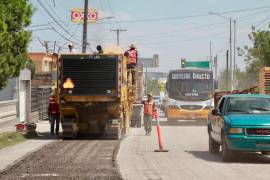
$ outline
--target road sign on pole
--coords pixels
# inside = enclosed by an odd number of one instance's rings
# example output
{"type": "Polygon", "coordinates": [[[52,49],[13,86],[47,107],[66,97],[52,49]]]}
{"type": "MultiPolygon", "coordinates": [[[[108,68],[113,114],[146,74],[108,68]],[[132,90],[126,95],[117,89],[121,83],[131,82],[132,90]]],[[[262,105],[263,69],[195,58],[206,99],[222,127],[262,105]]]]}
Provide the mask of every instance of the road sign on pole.
{"type": "Polygon", "coordinates": [[[209,69],[210,67],[210,62],[208,61],[185,61],[185,68],[200,68],[209,69]]]}
{"type": "MultiPolygon", "coordinates": [[[[71,10],[71,20],[72,22],[83,23],[84,17],[84,9],[78,9],[76,8],[71,10]]],[[[87,20],[88,23],[92,22],[96,22],[98,18],[98,12],[94,9],[89,9],[88,12],[87,20]]]]}

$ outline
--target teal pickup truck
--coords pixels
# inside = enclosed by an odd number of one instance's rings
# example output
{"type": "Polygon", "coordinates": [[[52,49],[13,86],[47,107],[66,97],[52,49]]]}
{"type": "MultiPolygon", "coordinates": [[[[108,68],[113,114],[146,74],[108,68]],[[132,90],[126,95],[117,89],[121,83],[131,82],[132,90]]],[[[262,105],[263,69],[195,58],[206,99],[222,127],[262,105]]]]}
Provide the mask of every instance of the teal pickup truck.
{"type": "Polygon", "coordinates": [[[209,151],[212,153],[218,153],[221,145],[222,155],[222,161],[233,161],[237,152],[260,152],[264,155],[270,155],[270,95],[254,94],[231,94],[222,96],[217,105],[215,109],[209,114],[208,121],[209,147],[209,151]]]}

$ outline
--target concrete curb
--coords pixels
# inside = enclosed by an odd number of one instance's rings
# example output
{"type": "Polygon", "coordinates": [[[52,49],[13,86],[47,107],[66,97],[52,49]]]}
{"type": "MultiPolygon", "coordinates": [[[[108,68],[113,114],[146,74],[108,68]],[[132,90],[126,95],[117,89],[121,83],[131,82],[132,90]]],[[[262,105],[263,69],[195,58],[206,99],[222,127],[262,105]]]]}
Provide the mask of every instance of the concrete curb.
{"type": "Polygon", "coordinates": [[[124,139],[125,139],[129,136],[124,136],[124,137],[120,139],[116,147],[113,152],[113,158],[112,156],[113,165],[117,170],[118,174],[119,174],[121,179],[123,180],[124,179],[120,170],[120,167],[117,160],[118,153],[120,149],[120,146],[124,139]]]}

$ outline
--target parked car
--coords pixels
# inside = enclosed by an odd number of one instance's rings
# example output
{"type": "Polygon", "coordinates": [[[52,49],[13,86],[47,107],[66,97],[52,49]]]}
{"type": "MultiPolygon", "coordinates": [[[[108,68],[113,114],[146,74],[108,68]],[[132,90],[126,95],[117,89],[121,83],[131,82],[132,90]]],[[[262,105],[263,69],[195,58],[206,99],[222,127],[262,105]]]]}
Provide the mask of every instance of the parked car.
{"type": "Polygon", "coordinates": [[[219,101],[216,108],[209,114],[208,123],[209,145],[209,151],[212,153],[218,153],[221,145],[222,155],[222,161],[231,161],[235,158],[236,152],[261,152],[261,154],[266,155],[270,154],[270,95],[254,94],[231,94],[229,95],[224,95],[219,101]]]}
{"type": "Polygon", "coordinates": [[[153,99],[157,108],[160,108],[161,104],[161,100],[160,96],[153,96],[153,99]]]}

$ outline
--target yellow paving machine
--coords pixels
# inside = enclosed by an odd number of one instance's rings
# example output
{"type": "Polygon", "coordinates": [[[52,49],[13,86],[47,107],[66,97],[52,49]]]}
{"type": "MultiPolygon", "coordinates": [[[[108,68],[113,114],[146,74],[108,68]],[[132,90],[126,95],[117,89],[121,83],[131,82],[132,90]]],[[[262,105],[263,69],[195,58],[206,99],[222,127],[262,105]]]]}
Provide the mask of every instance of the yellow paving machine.
{"type": "Polygon", "coordinates": [[[126,59],[119,47],[108,49],[109,50],[104,49],[104,53],[82,54],[63,54],[59,56],[57,85],[56,92],[56,97],[60,106],[60,116],[62,124],[63,134],[63,138],[74,138],[78,135],[91,134],[102,134],[107,136],[105,137],[120,139],[123,135],[127,133],[130,125],[130,118],[133,108],[134,95],[136,88],[132,86],[127,77],[126,59]]]}

